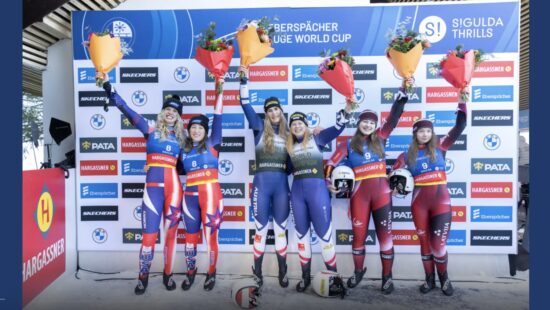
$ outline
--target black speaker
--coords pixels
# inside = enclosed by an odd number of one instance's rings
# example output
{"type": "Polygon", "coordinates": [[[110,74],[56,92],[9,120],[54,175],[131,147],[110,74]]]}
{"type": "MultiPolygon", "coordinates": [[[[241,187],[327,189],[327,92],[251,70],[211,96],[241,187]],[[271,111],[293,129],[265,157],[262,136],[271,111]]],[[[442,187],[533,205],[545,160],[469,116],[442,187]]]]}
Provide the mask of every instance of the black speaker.
{"type": "Polygon", "coordinates": [[[52,117],[50,122],[49,131],[49,132],[53,139],[58,145],[65,139],[72,134],[70,123],[52,117]]]}

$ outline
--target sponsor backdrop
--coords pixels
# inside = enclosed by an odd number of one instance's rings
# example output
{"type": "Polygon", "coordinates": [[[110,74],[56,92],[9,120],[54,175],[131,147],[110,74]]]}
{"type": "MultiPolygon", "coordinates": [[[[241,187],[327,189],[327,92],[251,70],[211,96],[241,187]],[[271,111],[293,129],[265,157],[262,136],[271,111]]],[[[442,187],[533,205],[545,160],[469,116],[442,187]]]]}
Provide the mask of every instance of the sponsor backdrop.
{"type": "MultiPolygon", "coordinates": [[[[140,242],[141,198],[143,194],[145,143],[141,135],[116,108],[103,112],[104,93],[93,84],[94,70],[86,50],[82,45],[90,29],[97,31],[107,29],[123,39],[133,50],[111,73],[111,80],[128,105],[149,119],[155,119],[165,93],[177,93],[184,100],[183,120],[200,113],[211,115],[214,103],[213,78],[193,59],[196,46],[194,37],[212,21],[216,21],[218,36],[233,32],[242,19],[276,14],[280,20],[274,25],[280,35],[274,39],[274,53],[251,68],[250,94],[253,108],[261,114],[264,98],[274,95],[280,98],[285,114],[300,111],[307,113],[310,127],[334,125],[336,112],[344,106],[344,99],[317,76],[316,71],[321,59],[318,55],[324,49],[349,48],[357,63],[353,68],[357,98],[361,109],[369,108],[380,112],[383,119],[387,116],[401,82],[385,56],[387,30],[410,16],[410,28],[426,33],[433,46],[426,50],[415,75],[416,88],[397,127],[387,141],[386,150],[390,164],[411,142],[411,124],[421,116],[433,120],[436,134],[444,136],[454,124],[458,92],[439,76],[433,65],[458,44],[490,53],[493,57],[477,69],[472,81],[467,128],[447,154],[447,170],[453,209],[453,222],[448,241],[450,253],[513,253],[516,247],[516,204],[518,105],[518,42],[519,22],[517,1],[485,4],[429,4],[423,5],[329,8],[220,9],[204,10],[77,12],[73,13],[74,77],[76,114],[80,120],[77,124],[77,157],[78,249],[83,250],[137,250],[140,242]]],[[[250,206],[250,187],[254,172],[254,136],[239,104],[238,77],[239,54],[237,49],[225,81],[222,153],[220,157],[220,176],[225,204],[224,219],[219,237],[221,251],[238,251],[251,252],[254,227],[250,206]]],[[[396,251],[418,253],[418,245],[410,210],[410,197],[394,198],[393,222],[396,251]]],[[[337,251],[351,252],[351,224],[347,214],[349,200],[333,198],[333,224],[337,251]]],[[[369,253],[378,251],[378,242],[371,230],[367,241],[369,253]]],[[[289,251],[296,251],[293,223],[289,220],[289,251]]],[[[342,136],[353,136],[357,118],[356,112],[342,136]]],[[[325,148],[324,158],[329,158],[336,145],[335,140],[325,148]]],[[[183,226],[178,236],[178,250],[183,251],[183,226]]],[[[319,251],[317,237],[313,235],[314,251],[319,251]]]]}

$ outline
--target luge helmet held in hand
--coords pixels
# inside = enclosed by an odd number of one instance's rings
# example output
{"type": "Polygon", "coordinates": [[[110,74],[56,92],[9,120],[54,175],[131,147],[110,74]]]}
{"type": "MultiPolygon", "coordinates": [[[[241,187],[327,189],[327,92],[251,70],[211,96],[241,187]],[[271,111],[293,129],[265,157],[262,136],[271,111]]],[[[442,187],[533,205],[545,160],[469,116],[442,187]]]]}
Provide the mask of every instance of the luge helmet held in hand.
{"type": "Polygon", "coordinates": [[[392,171],[389,175],[390,190],[397,189],[397,192],[402,195],[406,195],[413,191],[414,187],[414,179],[411,174],[409,170],[402,168],[392,171]]]}
{"type": "Polygon", "coordinates": [[[312,283],[312,287],[315,292],[320,296],[325,297],[337,297],[344,298],[346,294],[346,290],[344,284],[344,282],[341,277],[337,272],[326,270],[322,270],[317,273],[314,277],[312,283]]]}
{"type": "Polygon", "coordinates": [[[354,186],[355,176],[353,171],[350,167],[343,165],[337,167],[332,171],[331,178],[331,183],[339,192],[335,194],[336,198],[350,198],[354,186]]]}
{"type": "Polygon", "coordinates": [[[246,309],[251,309],[257,307],[259,303],[260,292],[260,288],[253,279],[248,278],[235,281],[232,286],[231,292],[231,296],[234,303],[241,308],[246,309]]]}

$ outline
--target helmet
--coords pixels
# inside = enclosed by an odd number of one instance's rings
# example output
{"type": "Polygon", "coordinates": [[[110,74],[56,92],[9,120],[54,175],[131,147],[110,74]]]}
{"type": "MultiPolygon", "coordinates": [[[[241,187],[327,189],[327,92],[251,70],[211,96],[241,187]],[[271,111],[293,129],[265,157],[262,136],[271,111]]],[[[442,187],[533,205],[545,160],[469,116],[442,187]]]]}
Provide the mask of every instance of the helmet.
{"type": "Polygon", "coordinates": [[[312,288],[319,296],[324,297],[339,297],[343,298],[346,294],[346,290],[344,286],[344,283],[341,277],[337,272],[326,270],[322,270],[317,273],[314,277],[312,283],[312,288]]]}
{"type": "Polygon", "coordinates": [[[393,171],[389,174],[390,189],[397,189],[397,192],[402,195],[406,195],[413,191],[414,187],[414,179],[410,171],[406,169],[401,168],[393,171]]]}
{"type": "Polygon", "coordinates": [[[350,167],[343,165],[337,167],[332,171],[331,178],[331,183],[339,192],[335,194],[335,198],[350,198],[354,186],[355,176],[353,171],[350,167]]]}
{"type": "Polygon", "coordinates": [[[233,283],[231,291],[231,296],[234,303],[238,306],[244,309],[249,309],[257,307],[258,305],[260,293],[260,288],[253,279],[248,278],[238,280],[233,283]]]}

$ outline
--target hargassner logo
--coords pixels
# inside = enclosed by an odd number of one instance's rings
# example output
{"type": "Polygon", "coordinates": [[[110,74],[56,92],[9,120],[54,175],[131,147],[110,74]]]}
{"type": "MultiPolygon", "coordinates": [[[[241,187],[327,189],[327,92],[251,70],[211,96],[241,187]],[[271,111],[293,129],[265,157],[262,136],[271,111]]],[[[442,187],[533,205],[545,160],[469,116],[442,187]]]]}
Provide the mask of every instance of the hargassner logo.
{"type": "MultiPolygon", "coordinates": [[[[406,111],[402,113],[402,114],[399,118],[398,123],[396,127],[412,127],[415,121],[421,118],[422,118],[422,112],[420,111],[406,111]]],[[[390,112],[381,112],[381,123],[382,123],[387,120],[388,117],[390,112]]]]}
{"type": "Polygon", "coordinates": [[[255,105],[259,105],[263,106],[267,98],[272,97],[277,97],[281,105],[288,105],[288,89],[266,89],[264,90],[250,90],[249,95],[250,104],[255,105]]]}
{"type": "Polygon", "coordinates": [[[501,140],[499,136],[495,134],[489,134],[484,137],[483,142],[484,147],[489,150],[495,150],[499,148],[501,144],[501,140]]]}
{"type": "MultiPolygon", "coordinates": [[[[337,228],[336,233],[336,245],[351,245],[353,241],[353,234],[352,230],[338,230],[337,228]]],[[[375,231],[373,230],[368,230],[365,242],[365,245],[374,245],[376,244],[376,240],[375,231]]]]}
{"type": "Polygon", "coordinates": [[[222,141],[221,145],[220,152],[244,152],[245,150],[245,142],[244,137],[222,137],[222,141]]]}
{"type": "Polygon", "coordinates": [[[513,191],[512,193],[513,187],[512,182],[471,182],[471,198],[513,198],[513,191]]]}
{"type": "Polygon", "coordinates": [[[472,110],[472,126],[513,126],[513,110],[472,110]]]}
{"type": "MultiPolygon", "coordinates": [[[[224,89],[222,101],[223,99],[223,106],[239,106],[240,104],[240,95],[239,90],[225,90],[224,89]]],[[[206,100],[206,106],[215,106],[217,97],[217,93],[216,90],[206,90],[205,94],[206,100]]]]}
{"type": "Polygon", "coordinates": [[[471,206],[471,222],[512,222],[512,206],[471,206]]]}
{"type": "MultiPolygon", "coordinates": [[[[459,150],[464,151],[462,150],[467,150],[467,135],[463,135],[465,134],[461,135],[456,139],[454,143],[450,148],[449,150],[457,151],[459,150]]],[[[441,139],[446,136],[444,135],[438,135],[438,138],[441,139]]]]}
{"type": "Polygon", "coordinates": [[[145,168],[146,161],[144,160],[122,160],[121,165],[122,169],[122,175],[146,175],[145,168]]]}
{"type": "Polygon", "coordinates": [[[458,97],[459,95],[457,89],[453,87],[426,87],[426,103],[454,103],[458,102],[458,97]]]}
{"type": "Polygon", "coordinates": [[[80,153],[117,153],[117,138],[99,138],[85,137],[80,139],[80,153]]]}
{"type": "MultiPolygon", "coordinates": [[[[121,129],[125,130],[130,129],[135,129],[135,128],[127,117],[122,114],[121,115],[121,129]]],[[[141,114],[141,116],[148,120],[149,123],[152,124],[157,120],[157,114],[141,114]]]]}
{"type": "Polygon", "coordinates": [[[219,232],[218,236],[218,240],[219,244],[245,244],[245,230],[243,229],[220,229],[219,232]]]}
{"type": "MultiPolygon", "coordinates": [[[[245,128],[244,123],[244,114],[240,113],[223,113],[222,116],[222,129],[243,129],[245,128]]],[[[210,123],[214,122],[213,121],[213,114],[206,114],[206,116],[210,119],[210,123]]]]}
{"type": "MultiPolygon", "coordinates": [[[[78,92],[79,102],[79,107],[103,107],[107,101],[107,99],[106,95],[104,91],[80,91],[78,92]]],[[[113,102],[109,102],[109,106],[114,106],[113,102]]]]}
{"type": "Polygon", "coordinates": [[[81,199],[94,198],[118,198],[118,183],[81,183],[80,185],[81,199]]]}
{"type": "Polygon", "coordinates": [[[320,81],[321,79],[317,73],[318,67],[318,65],[295,65],[292,67],[293,77],[293,81],[320,81]]]}
{"type": "Polygon", "coordinates": [[[386,143],[385,148],[386,151],[392,151],[399,152],[406,151],[412,140],[411,135],[392,135],[386,139],[386,143]]]}
{"type": "Polygon", "coordinates": [[[470,244],[473,246],[512,246],[512,230],[471,230],[471,240],[470,244]]]}
{"type": "Polygon", "coordinates": [[[447,185],[448,191],[452,199],[453,198],[466,198],[466,192],[467,194],[466,187],[466,183],[464,182],[448,182],[447,185]]]}
{"type": "Polygon", "coordinates": [[[146,150],[146,140],[142,137],[121,137],[121,151],[124,152],[138,153],[145,152],[146,150]]]}
{"type": "Polygon", "coordinates": [[[514,65],[513,61],[483,61],[480,65],[475,68],[474,72],[473,77],[478,77],[482,78],[487,77],[514,77],[514,65]]]}
{"type": "Polygon", "coordinates": [[[472,102],[513,102],[513,85],[508,85],[506,86],[472,86],[472,102]]]}
{"type": "Polygon", "coordinates": [[[293,89],[292,91],[293,105],[328,105],[332,104],[332,89],[293,89]]]}
{"type": "Polygon", "coordinates": [[[118,221],[118,206],[81,206],[81,221],[118,221]]]}
{"type": "Polygon", "coordinates": [[[435,127],[452,127],[455,125],[456,121],[456,112],[454,111],[426,111],[426,118],[427,118],[432,121],[435,127]]]}
{"type": "Polygon", "coordinates": [[[121,83],[158,83],[158,67],[121,67],[120,70],[120,79],[121,83]]]}
{"type": "Polygon", "coordinates": [[[162,99],[169,95],[178,95],[180,98],[183,106],[201,106],[202,104],[201,95],[201,91],[199,90],[188,90],[184,91],[180,90],[165,90],[162,94],[163,98],[162,99]]]}
{"type": "MultiPolygon", "coordinates": [[[[96,72],[95,68],[78,68],[78,83],[80,84],[84,83],[95,84],[96,82],[96,72]]],[[[109,80],[112,83],[116,83],[116,68],[108,72],[109,80]]]]}
{"type": "Polygon", "coordinates": [[[118,175],[118,162],[115,160],[80,160],[80,175],[83,176],[111,175],[118,175]]]}
{"type": "Polygon", "coordinates": [[[224,200],[226,198],[245,198],[245,193],[244,195],[245,187],[244,183],[220,183],[223,196],[224,200]]]}
{"type": "Polygon", "coordinates": [[[352,68],[354,80],[376,80],[377,78],[377,65],[375,64],[355,64],[352,68]]]}
{"type": "MultiPolygon", "coordinates": [[[[381,91],[381,103],[384,104],[393,104],[394,102],[398,97],[399,88],[382,88],[381,91]]],[[[409,97],[407,103],[407,104],[416,103],[420,103],[422,100],[422,88],[420,87],[415,87],[413,93],[412,93],[408,95],[409,97]]]]}
{"type": "Polygon", "coordinates": [[[415,231],[413,230],[392,230],[393,237],[393,241],[394,245],[418,245],[419,243],[419,238],[415,231]]]}
{"type": "Polygon", "coordinates": [[[244,222],[245,220],[245,207],[243,206],[224,206],[223,211],[223,221],[226,222],[244,222]]]}
{"type": "Polygon", "coordinates": [[[273,66],[253,66],[250,68],[249,75],[251,81],[265,82],[274,81],[288,81],[288,66],[284,65],[277,65],[273,66]]]}
{"type": "Polygon", "coordinates": [[[471,174],[512,174],[513,170],[512,159],[510,158],[471,158],[471,174]]]}

